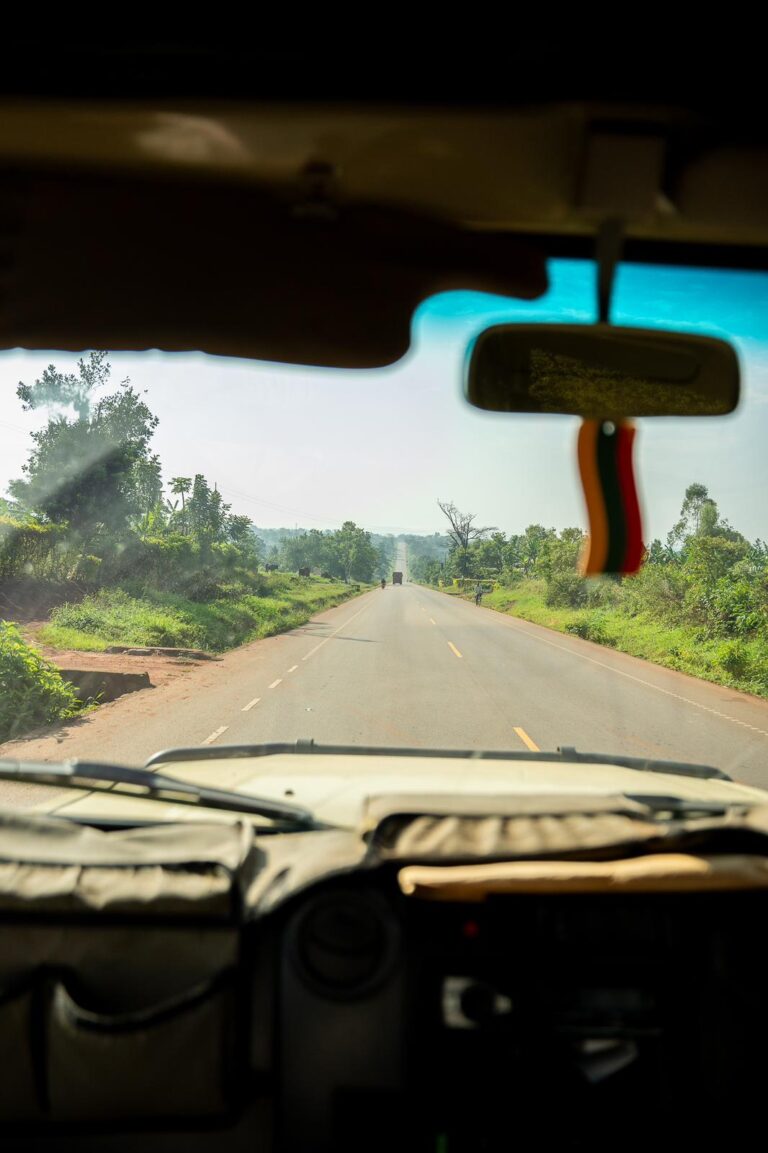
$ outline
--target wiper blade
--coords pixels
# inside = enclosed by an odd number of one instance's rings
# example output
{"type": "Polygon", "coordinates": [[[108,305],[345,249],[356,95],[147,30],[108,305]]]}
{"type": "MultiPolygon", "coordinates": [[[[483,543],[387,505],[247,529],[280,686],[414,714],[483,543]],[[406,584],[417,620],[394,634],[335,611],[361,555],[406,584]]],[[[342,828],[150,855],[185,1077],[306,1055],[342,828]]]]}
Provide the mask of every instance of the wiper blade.
{"type": "Polygon", "coordinates": [[[436,749],[398,747],[371,747],[315,744],[314,740],[300,740],[290,743],[271,743],[248,745],[201,746],[188,748],[173,748],[156,754],[146,762],[146,767],[162,763],[270,756],[282,754],[314,754],[332,756],[389,756],[467,759],[604,764],[641,771],[705,779],[733,780],[728,774],[712,766],[684,762],[653,760],[618,755],[580,752],[571,747],[561,747],[554,752],[436,749]]]}
{"type": "Polygon", "coordinates": [[[302,828],[313,829],[320,827],[309,810],[297,805],[184,782],[143,768],[138,769],[104,763],[75,760],[52,764],[0,759],[0,780],[20,782],[91,791],[106,791],[123,796],[255,815],[285,823],[292,829],[302,828]]]}

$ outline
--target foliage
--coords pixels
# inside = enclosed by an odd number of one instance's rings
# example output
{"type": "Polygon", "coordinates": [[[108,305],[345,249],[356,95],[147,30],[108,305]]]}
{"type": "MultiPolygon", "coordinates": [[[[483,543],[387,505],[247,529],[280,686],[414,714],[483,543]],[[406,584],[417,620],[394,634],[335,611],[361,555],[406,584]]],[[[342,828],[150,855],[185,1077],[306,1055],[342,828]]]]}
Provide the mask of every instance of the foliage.
{"type": "Polygon", "coordinates": [[[72,686],[62,678],[58,671],[25,642],[18,630],[13,624],[0,620],[0,741],[5,741],[23,733],[35,726],[74,716],[78,711],[80,706],[72,686]]]}
{"type": "Polygon", "coordinates": [[[124,589],[101,590],[78,603],[64,605],[52,611],[50,624],[41,631],[41,640],[58,647],[99,650],[111,645],[164,646],[222,651],[241,643],[301,625],[314,613],[343,601],[360,590],[360,585],[334,584],[317,579],[308,581],[277,573],[275,578],[263,578],[265,583],[260,593],[248,592],[242,587],[218,590],[224,594],[210,600],[196,600],[171,592],[146,591],[141,595],[133,595],[124,589]]]}
{"type": "Polygon", "coordinates": [[[368,583],[378,576],[384,576],[392,561],[392,546],[384,544],[376,548],[369,533],[352,522],[347,520],[340,529],[330,532],[324,532],[314,529],[287,537],[282,540],[276,559],[283,569],[294,572],[306,567],[315,572],[328,572],[333,577],[347,581],[354,580],[368,583]]]}
{"type": "Polygon", "coordinates": [[[127,385],[120,393],[100,399],[89,416],[70,421],[63,416],[51,417],[46,427],[31,434],[34,446],[27,463],[22,466],[24,477],[10,483],[9,490],[25,511],[34,514],[43,522],[67,525],[74,537],[90,543],[100,534],[114,534],[126,531],[132,519],[147,513],[159,499],[159,462],[147,449],[158,420],[131,387],[127,385]]]}
{"type": "Polygon", "coordinates": [[[520,534],[485,533],[466,544],[451,536],[446,556],[438,561],[415,540],[411,546],[413,576],[430,584],[446,584],[457,578],[498,579],[505,586],[487,597],[485,603],[560,628],[597,643],[615,645],[670,666],[761,693],[768,687],[768,546],[762,541],[751,542],[721,517],[717,503],[703,484],[693,483],[685,490],[679,518],[664,543],[656,539],[648,546],[643,567],[636,576],[584,579],[578,568],[585,537],[579,528],[555,529],[532,523],[520,534]]]}
{"type": "Polygon", "coordinates": [[[459,576],[469,576],[470,561],[472,545],[483,540],[489,532],[494,530],[489,526],[479,526],[475,524],[476,516],[472,513],[462,513],[453,502],[442,501],[438,500],[438,506],[449,522],[448,535],[452,545],[452,554],[459,576]]]}

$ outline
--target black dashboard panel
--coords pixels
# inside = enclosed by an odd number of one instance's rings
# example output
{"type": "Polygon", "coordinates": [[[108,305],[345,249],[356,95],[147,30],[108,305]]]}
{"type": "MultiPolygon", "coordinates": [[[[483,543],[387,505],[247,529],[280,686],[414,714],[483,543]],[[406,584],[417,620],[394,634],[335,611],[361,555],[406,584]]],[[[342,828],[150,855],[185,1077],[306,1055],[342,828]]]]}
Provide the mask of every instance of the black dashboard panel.
{"type": "Polygon", "coordinates": [[[730,1141],[747,1129],[764,1093],[768,1005],[762,942],[768,895],[763,890],[703,894],[507,895],[471,905],[402,895],[396,864],[359,867],[312,883],[251,918],[251,909],[222,918],[54,914],[0,918],[0,1058],[0,1137],[3,1149],[172,1150],[400,1150],[449,1153],[529,1147],[535,1143],[580,1148],[662,1146],[716,1138],[730,1141]]]}
{"type": "Polygon", "coordinates": [[[671,1139],[729,1129],[739,1116],[737,1105],[762,1088],[766,1066],[759,1053],[768,1027],[768,998],[758,941],[767,903],[763,894],[503,897],[476,906],[402,898],[391,873],[374,881],[325,884],[306,894],[287,918],[280,957],[279,1030],[281,1036],[279,1130],[285,1149],[507,1149],[524,1137],[564,1141],[573,1146],[648,1141],[647,1120],[671,1139]],[[320,928],[312,957],[297,943],[320,928]]]}

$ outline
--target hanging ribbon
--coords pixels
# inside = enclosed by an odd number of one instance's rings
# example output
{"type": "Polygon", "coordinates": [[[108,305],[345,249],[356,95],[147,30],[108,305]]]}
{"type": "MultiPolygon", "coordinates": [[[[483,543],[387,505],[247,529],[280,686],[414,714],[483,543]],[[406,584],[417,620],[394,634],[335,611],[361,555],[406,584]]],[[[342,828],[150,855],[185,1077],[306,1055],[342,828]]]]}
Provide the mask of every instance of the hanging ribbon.
{"type": "Polygon", "coordinates": [[[635,435],[635,425],[627,421],[585,420],[581,426],[578,439],[578,460],[589,520],[589,535],[588,548],[581,566],[586,576],[605,573],[629,575],[639,571],[644,552],[640,511],[632,464],[632,452],[635,435]]]}

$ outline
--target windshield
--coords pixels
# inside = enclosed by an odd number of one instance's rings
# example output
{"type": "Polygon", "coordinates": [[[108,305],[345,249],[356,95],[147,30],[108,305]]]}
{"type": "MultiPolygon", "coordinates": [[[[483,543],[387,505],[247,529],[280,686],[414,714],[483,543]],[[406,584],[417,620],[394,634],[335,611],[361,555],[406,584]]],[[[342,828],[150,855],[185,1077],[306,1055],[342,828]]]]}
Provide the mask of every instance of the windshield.
{"type": "MultiPolygon", "coordinates": [[[[417,309],[411,353],[390,368],[360,373],[160,353],[4,353],[0,370],[0,756],[39,762],[81,758],[139,766],[163,748],[313,741],[324,744],[432,749],[548,751],[570,746],[582,751],[713,765],[745,783],[768,786],[768,524],[765,447],[768,435],[768,274],[627,265],[618,274],[612,319],[617,324],[683,329],[732,339],[744,370],[742,401],[733,417],[638,421],[635,461],[647,558],[637,577],[584,579],[578,571],[587,521],[576,456],[578,418],[479,413],[463,400],[462,377],[470,341],[486,326],[503,321],[595,321],[595,268],[586,261],[554,261],[548,295],[532,304],[465,292],[435,296],[417,309]]],[[[36,785],[1,783],[2,799],[34,804],[36,785]]]]}

